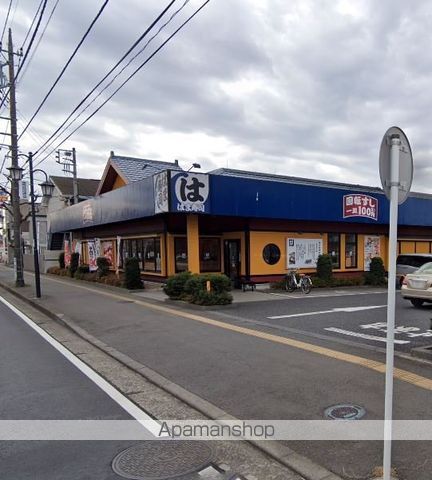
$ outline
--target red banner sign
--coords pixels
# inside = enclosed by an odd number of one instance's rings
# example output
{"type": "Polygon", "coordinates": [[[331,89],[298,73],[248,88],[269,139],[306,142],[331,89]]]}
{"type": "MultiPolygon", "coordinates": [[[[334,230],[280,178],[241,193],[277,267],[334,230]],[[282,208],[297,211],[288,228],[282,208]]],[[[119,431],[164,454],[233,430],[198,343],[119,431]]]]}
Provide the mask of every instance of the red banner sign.
{"type": "Polygon", "coordinates": [[[368,195],[362,194],[352,194],[348,195],[344,195],[343,200],[343,218],[357,217],[370,218],[368,219],[378,220],[378,200],[375,198],[368,195]]]}

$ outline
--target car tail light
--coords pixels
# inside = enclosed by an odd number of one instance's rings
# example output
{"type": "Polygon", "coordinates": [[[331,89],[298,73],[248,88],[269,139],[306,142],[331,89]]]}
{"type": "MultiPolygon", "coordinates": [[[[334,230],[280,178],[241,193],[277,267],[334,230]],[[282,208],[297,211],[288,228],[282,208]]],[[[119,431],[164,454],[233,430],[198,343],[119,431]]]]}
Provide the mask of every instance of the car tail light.
{"type": "Polygon", "coordinates": [[[407,285],[408,283],[407,278],[405,277],[403,277],[402,285],[407,285]]]}

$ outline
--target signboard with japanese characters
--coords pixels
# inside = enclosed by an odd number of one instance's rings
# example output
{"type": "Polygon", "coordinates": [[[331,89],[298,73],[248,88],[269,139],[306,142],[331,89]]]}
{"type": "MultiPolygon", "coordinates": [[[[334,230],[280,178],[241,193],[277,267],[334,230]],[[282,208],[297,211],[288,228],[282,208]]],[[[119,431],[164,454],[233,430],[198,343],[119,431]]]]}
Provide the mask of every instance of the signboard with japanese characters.
{"type": "Polygon", "coordinates": [[[364,271],[370,271],[370,265],[372,258],[381,256],[380,245],[380,236],[364,236],[364,271]]]}
{"type": "Polygon", "coordinates": [[[167,212],[169,211],[168,180],[168,172],[164,171],[153,176],[154,190],[155,214],[167,212]]]}
{"type": "Polygon", "coordinates": [[[203,213],[210,213],[209,194],[209,176],[205,174],[201,174],[185,172],[181,172],[172,176],[171,183],[172,198],[171,203],[172,210],[178,212],[203,213]]]}
{"type": "Polygon", "coordinates": [[[86,203],[83,205],[82,214],[82,220],[84,225],[91,224],[93,223],[93,211],[92,204],[90,203],[86,203]]]}
{"type": "Polygon", "coordinates": [[[368,195],[362,194],[351,194],[343,196],[343,218],[358,217],[368,218],[374,220],[378,221],[378,200],[375,198],[368,195]]]}
{"type": "Polygon", "coordinates": [[[88,253],[89,271],[92,272],[97,270],[97,258],[96,245],[94,240],[89,240],[87,244],[88,249],[88,253]]]}
{"type": "Polygon", "coordinates": [[[287,269],[302,268],[316,268],[317,259],[323,252],[323,244],[322,239],[292,238],[287,238],[287,269]]]}

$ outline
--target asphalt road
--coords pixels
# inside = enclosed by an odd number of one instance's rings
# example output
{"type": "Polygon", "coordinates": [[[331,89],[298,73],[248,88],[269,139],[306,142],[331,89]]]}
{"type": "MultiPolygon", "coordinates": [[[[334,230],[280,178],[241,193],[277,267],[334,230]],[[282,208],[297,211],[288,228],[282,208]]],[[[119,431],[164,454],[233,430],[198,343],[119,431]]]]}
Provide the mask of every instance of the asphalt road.
{"type": "MultiPolygon", "coordinates": [[[[303,334],[312,339],[328,340],[350,344],[363,345],[384,349],[386,340],[387,293],[371,293],[359,291],[352,295],[348,294],[346,290],[321,292],[315,289],[310,295],[292,294],[281,292],[270,293],[276,301],[241,303],[232,315],[237,319],[241,318],[262,327],[269,327],[273,330],[277,330],[282,334],[303,334]]],[[[432,305],[426,305],[419,309],[414,307],[397,292],[396,298],[395,341],[395,351],[408,353],[413,348],[432,344],[432,305]]],[[[230,314],[222,313],[225,318],[229,318],[230,314]]]]}
{"type": "MultiPolygon", "coordinates": [[[[0,302],[0,420],[41,420],[132,419],[127,413],[24,322],[0,302]]],[[[136,442],[112,441],[99,442],[95,441],[1,441],[0,446],[0,476],[1,480],[96,479],[112,480],[121,478],[111,471],[111,461],[117,453],[136,442]]]]}
{"type": "MultiPolygon", "coordinates": [[[[365,339],[355,339],[323,329],[334,326],[354,329],[385,319],[385,294],[358,290],[355,295],[339,295],[336,291],[329,295],[292,296],[263,302],[252,302],[214,311],[164,311],[152,308],[148,301],[139,296],[121,295],[82,284],[43,279],[44,303],[55,312],[66,316],[104,342],[239,418],[252,419],[323,419],[326,407],[342,403],[351,403],[365,407],[365,420],[383,419],[384,409],[384,376],[382,372],[338,359],[336,354],[343,352],[382,363],[386,360],[382,352],[373,350],[378,342],[371,343],[369,351],[363,348],[365,339]],[[256,336],[256,332],[268,332],[283,339],[295,339],[312,345],[311,351],[256,336]],[[334,356],[323,355],[313,347],[322,345],[334,352],[334,356]],[[267,317],[307,313],[299,318],[271,319],[267,317]],[[371,307],[380,308],[334,312],[335,308],[371,307]],[[288,322],[290,331],[274,330],[282,322],[288,322]],[[290,321],[302,326],[301,332],[296,334],[290,321]],[[309,332],[303,326],[306,322],[311,326],[309,332]],[[219,320],[217,325],[204,319],[219,320]],[[336,343],[337,339],[351,343],[336,343]],[[270,326],[258,324],[266,321],[270,326]],[[332,313],[309,314],[328,311],[332,313]]],[[[347,478],[366,478],[373,468],[382,462],[382,443],[360,442],[288,442],[293,449],[347,478]]],[[[401,378],[395,380],[394,395],[394,419],[430,420],[432,416],[431,389],[419,387],[401,378]]],[[[393,461],[405,480],[431,480],[431,442],[395,442],[393,461]]],[[[430,366],[397,357],[396,367],[426,378],[432,378],[430,366]]],[[[417,310],[402,302],[397,311],[404,310],[406,322],[418,313],[418,322],[425,322],[428,309],[417,310]]]]}

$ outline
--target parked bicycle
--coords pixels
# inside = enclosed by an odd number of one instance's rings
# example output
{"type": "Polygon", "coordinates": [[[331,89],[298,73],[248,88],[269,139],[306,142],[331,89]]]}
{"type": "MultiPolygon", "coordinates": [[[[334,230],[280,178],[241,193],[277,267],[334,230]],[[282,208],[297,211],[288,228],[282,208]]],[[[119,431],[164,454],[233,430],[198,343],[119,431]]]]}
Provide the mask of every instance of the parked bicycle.
{"type": "Polygon", "coordinates": [[[285,288],[288,292],[292,292],[297,289],[301,289],[304,294],[309,294],[312,289],[312,280],[308,275],[304,274],[299,274],[299,279],[297,279],[297,270],[289,270],[285,277],[285,288]]]}

